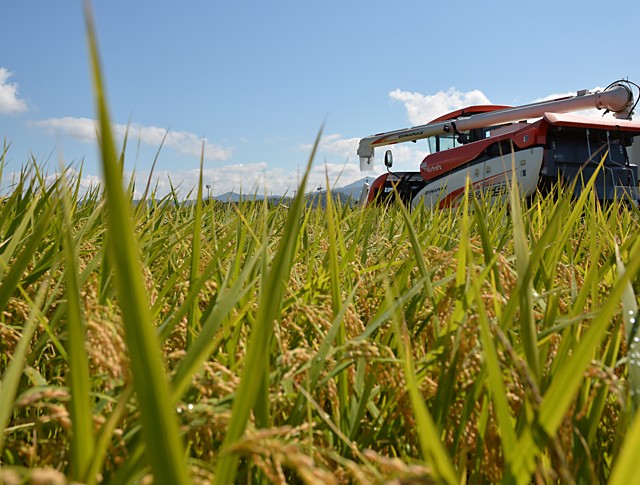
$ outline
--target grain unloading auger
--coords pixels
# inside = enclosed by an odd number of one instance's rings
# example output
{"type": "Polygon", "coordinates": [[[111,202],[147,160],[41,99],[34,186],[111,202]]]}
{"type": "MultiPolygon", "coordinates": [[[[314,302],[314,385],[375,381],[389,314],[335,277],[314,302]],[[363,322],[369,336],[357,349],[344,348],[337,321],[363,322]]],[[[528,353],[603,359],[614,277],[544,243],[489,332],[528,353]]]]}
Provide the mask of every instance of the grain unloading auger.
{"type": "MultiPolygon", "coordinates": [[[[361,171],[373,168],[374,148],[428,138],[430,154],[421,162],[419,172],[391,172],[392,156],[390,149],[384,155],[388,171],[374,181],[363,199],[370,203],[387,201],[398,195],[405,203],[445,207],[459,204],[469,178],[472,190],[491,194],[502,194],[514,175],[524,195],[530,195],[540,188],[544,190],[559,181],[570,182],[579,177],[588,181],[603,158],[604,163],[596,178],[595,189],[600,200],[629,198],[638,204],[639,199],[637,166],[640,158],[640,123],[630,120],[638,101],[634,101],[632,86],[639,87],[634,83],[620,79],[602,91],[581,91],[572,96],[515,107],[492,105],[473,106],[452,112],[424,125],[377,134],[361,139],[358,150],[361,171]],[[595,118],[566,114],[587,109],[605,110],[614,114],[614,118],[595,118]]],[[[580,182],[575,187],[576,194],[583,190],[580,182]]]]}

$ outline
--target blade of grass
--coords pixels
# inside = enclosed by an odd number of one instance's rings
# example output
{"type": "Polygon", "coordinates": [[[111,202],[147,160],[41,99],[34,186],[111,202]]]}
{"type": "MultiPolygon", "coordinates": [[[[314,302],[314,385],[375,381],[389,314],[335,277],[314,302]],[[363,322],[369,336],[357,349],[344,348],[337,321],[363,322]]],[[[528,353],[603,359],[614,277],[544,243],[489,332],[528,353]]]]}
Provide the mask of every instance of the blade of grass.
{"type": "Polygon", "coordinates": [[[621,450],[614,464],[609,481],[609,485],[625,485],[638,482],[638,451],[640,448],[640,413],[636,413],[630,427],[627,431],[621,450]]]}
{"type": "Polygon", "coordinates": [[[264,369],[269,357],[268,352],[273,331],[273,322],[278,316],[293,261],[294,251],[300,229],[300,220],[305,202],[304,192],[311,167],[320,139],[322,130],[319,131],[303,177],[290,209],[277,251],[269,272],[264,274],[263,284],[257,309],[255,323],[250,335],[245,358],[245,365],[233,403],[231,419],[223,442],[221,455],[215,469],[215,485],[225,485],[234,481],[237,467],[238,455],[227,451],[241,436],[244,431],[250,412],[255,406],[261,382],[256,382],[255,375],[260,379],[266,379],[264,369]]]}
{"type": "Polygon", "coordinates": [[[119,421],[125,412],[130,399],[133,394],[133,386],[129,383],[118,397],[117,403],[113,411],[101,428],[96,438],[96,445],[90,461],[90,465],[86,475],[87,477],[87,483],[95,483],[95,477],[98,477],[103,466],[105,458],[107,455],[109,446],[113,437],[113,433],[119,421]]]}
{"type": "MultiPolygon", "coordinates": [[[[630,400],[631,402],[630,419],[634,416],[640,406],[640,338],[638,338],[638,310],[637,297],[633,288],[632,282],[628,281],[622,297],[622,312],[624,324],[625,334],[628,344],[628,356],[629,360],[627,378],[630,400]]],[[[624,274],[626,270],[624,263],[621,257],[618,245],[616,243],[615,248],[615,256],[619,274],[624,274]]]]}
{"type": "MultiPolygon", "coordinates": [[[[434,468],[443,482],[450,484],[456,484],[460,482],[448,452],[441,440],[437,427],[425,403],[416,377],[409,335],[398,308],[392,315],[391,322],[397,338],[399,355],[403,363],[406,384],[410,397],[417,426],[417,432],[423,457],[432,461],[434,468]]],[[[387,300],[392,301],[396,299],[391,287],[387,284],[387,300]]]]}
{"type": "MultiPolygon", "coordinates": [[[[490,262],[495,252],[491,243],[491,239],[487,225],[487,222],[483,208],[480,204],[475,194],[473,194],[473,211],[475,220],[481,240],[486,267],[490,266],[490,262]]],[[[504,294],[500,283],[500,276],[498,266],[493,265],[492,283],[495,287],[495,290],[501,294],[504,294]]]]}
{"type": "Polygon", "coordinates": [[[146,205],[148,200],[148,196],[153,176],[158,159],[163,146],[169,133],[168,128],[164,133],[163,137],[159,145],[150,169],[146,184],[145,189],[140,200],[139,209],[136,219],[138,219],[143,210],[146,205]]]}
{"type": "MultiPolygon", "coordinates": [[[[332,307],[334,318],[338,315],[342,306],[341,295],[338,247],[339,246],[335,218],[336,220],[333,204],[333,200],[329,183],[328,171],[325,171],[326,189],[326,206],[325,210],[327,218],[327,226],[329,239],[328,244],[328,257],[332,307]]],[[[339,418],[340,427],[343,432],[348,429],[349,391],[347,377],[346,373],[340,373],[337,377],[339,418]]],[[[340,348],[344,346],[346,339],[346,331],[344,327],[344,322],[340,321],[336,338],[336,346],[340,348]]],[[[340,360],[340,354],[336,358],[340,360]]]]}
{"type": "MultiPolygon", "coordinates": [[[[399,202],[397,206],[401,214],[405,224],[405,227],[408,233],[412,248],[412,253],[414,256],[422,277],[424,278],[424,283],[427,296],[435,308],[437,305],[430,275],[428,268],[423,252],[423,248],[421,244],[412,219],[407,209],[403,203],[399,202]]],[[[437,328],[439,325],[439,320],[438,315],[434,313],[434,324],[437,328]]],[[[399,195],[396,200],[400,201],[399,195]]]]}
{"type": "Polygon", "coordinates": [[[249,281],[249,277],[256,267],[260,254],[259,251],[245,267],[232,286],[225,292],[223,297],[217,299],[215,305],[202,324],[202,329],[178,365],[173,380],[173,384],[175,399],[179,399],[190,383],[192,376],[208,357],[216,342],[215,336],[224,321],[238,303],[255,285],[256,279],[249,281]]]}
{"type": "MultiPolygon", "coordinates": [[[[335,341],[341,328],[344,324],[343,320],[347,310],[353,300],[358,285],[356,285],[343,304],[340,309],[327,333],[321,343],[315,356],[311,361],[310,367],[308,373],[307,386],[310,393],[316,387],[322,371],[325,367],[325,363],[330,351],[334,346],[335,341]]],[[[305,408],[304,409],[305,397],[299,394],[289,415],[288,424],[294,427],[300,425],[304,416],[305,408]]]]}
{"type": "Polygon", "coordinates": [[[346,448],[350,450],[367,468],[369,472],[375,476],[379,476],[379,472],[373,467],[367,458],[358,447],[356,443],[352,442],[335,424],[331,419],[331,418],[313,398],[306,389],[294,382],[294,384],[301,394],[304,399],[308,402],[311,408],[313,408],[323,421],[344,444],[346,448]]]}
{"type": "Polygon", "coordinates": [[[62,187],[63,215],[65,223],[63,230],[63,246],[65,258],[65,272],[67,304],[66,315],[66,323],[68,335],[68,348],[69,362],[68,379],[71,396],[70,405],[70,415],[72,426],[71,442],[72,470],[71,476],[74,481],[95,483],[96,477],[88,477],[87,473],[90,467],[95,441],[93,430],[93,408],[90,397],[91,388],[87,353],[85,347],[85,325],[82,315],[80,289],[78,281],[78,252],[74,238],[71,232],[73,227],[72,212],[67,185],[63,182],[62,187]]]}
{"type": "Polygon", "coordinates": [[[23,242],[23,249],[11,266],[0,287],[0,310],[4,309],[19,283],[25,270],[33,258],[33,255],[40,244],[49,226],[51,219],[56,207],[56,203],[52,202],[45,212],[39,219],[34,228],[27,242],[23,242]]]}
{"type": "Polygon", "coordinates": [[[480,286],[484,278],[474,277],[471,286],[476,295],[475,299],[478,306],[477,316],[480,323],[480,338],[482,345],[484,358],[488,373],[486,384],[490,392],[491,398],[494,404],[499,426],[502,449],[506,463],[510,463],[513,456],[517,451],[516,446],[517,440],[510,409],[507,399],[507,393],[493,335],[490,328],[480,286]]]}
{"type": "Polygon", "coordinates": [[[103,175],[107,197],[108,222],[110,231],[109,242],[114,271],[115,281],[122,311],[126,342],[131,360],[131,366],[146,444],[146,452],[155,480],[159,483],[175,484],[190,483],[176,417],[172,407],[168,381],[161,358],[159,343],[152,323],[133,230],[129,207],[124,193],[121,167],[116,153],[104,91],[92,16],[89,3],[85,3],[85,15],[92,72],[99,123],[103,175]]]}
{"type": "MultiPolygon", "coordinates": [[[[189,282],[190,288],[198,278],[200,261],[202,222],[202,200],[204,145],[203,141],[201,152],[199,177],[193,225],[192,245],[191,256],[191,268],[189,282]]],[[[187,329],[187,350],[191,345],[195,335],[199,330],[200,311],[198,299],[196,297],[191,304],[189,314],[187,329]]]]}
{"type": "MultiPolygon", "coordinates": [[[[518,282],[517,294],[520,308],[520,337],[529,369],[539,386],[541,375],[540,363],[538,351],[537,333],[533,311],[533,288],[530,267],[530,255],[527,237],[524,227],[521,203],[517,177],[513,176],[510,194],[510,205],[514,232],[513,236],[518,282]]],[[[516,173],[515,159],[513,159],[512,173],[516,173]]]]}
{"type": "Polygon", "coordinates": [[[8,426],[14,406],[16,396],[19,386],[19,382],[25,365],[27,352],[32,338],[38,325],[40,313],[49,285],[49,279],[45,279],[38,290],[34,301],[28,301],[30,308],[29,314],[22,328],[20,339],[11,357],[11,359],[0,381],[0,395],[3,397],[0,400],[0,454],[1,456],[4,448],[5,433],[4,431],[8,426]]]}
{"type": "MultiPolygon", "coordinates": [[[[3,243],[0,249],[0,278],[4,277],[4,273],[16,251],[20,248],[23,235],[27,231],[29,226],[33,221],[33,215],[37,208],[37,201],[32,200],[27,207],[23,208],[19,207],[20,201],[18,196],[14,193],[9,200],[5,202],[4,207],[3,216],[10,219],[9,226],[3,236],[3,243]]],[[[25,190],[21,181],[15,189],[17,191],[25,190]]]]}
{"type": "MultiPolygon", "coordinates": [[[[621,300],[628,288],[628,284],[640,271],[640,238],[636,240],[630,251],[626,271],[618,276],[617,282],[611,289],[608,297],[573,351],[570,359],[559,367],[542,399],[537,420],[538,424],[543,432],[548,436],[554,436],[575,396],[583,380],[584,371],[592,360],[594,350],[599,345],[606,334],[614,314],[618,309],[621,300]]],[[[518,453],[514,459],[514,476],[524,482],[528,481],[533,468],[533,462],[539,451],[540,444],[536,443],[533,428],[526,428],[518,442],[518,453]]]]}

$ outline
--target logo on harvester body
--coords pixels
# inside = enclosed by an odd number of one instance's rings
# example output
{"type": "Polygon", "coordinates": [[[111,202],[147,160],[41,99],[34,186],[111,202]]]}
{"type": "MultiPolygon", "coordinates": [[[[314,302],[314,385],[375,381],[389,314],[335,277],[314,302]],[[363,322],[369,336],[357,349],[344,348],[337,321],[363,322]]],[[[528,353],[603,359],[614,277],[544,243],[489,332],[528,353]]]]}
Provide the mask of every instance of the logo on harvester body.
{"type": "Polygon", "coordinates": [[[442,170],[442,166],[438,163],[439,164],[430,165],[426,163],[423,163],[423,170],[427,172],[428,173],[433,173],[442,170]]]}

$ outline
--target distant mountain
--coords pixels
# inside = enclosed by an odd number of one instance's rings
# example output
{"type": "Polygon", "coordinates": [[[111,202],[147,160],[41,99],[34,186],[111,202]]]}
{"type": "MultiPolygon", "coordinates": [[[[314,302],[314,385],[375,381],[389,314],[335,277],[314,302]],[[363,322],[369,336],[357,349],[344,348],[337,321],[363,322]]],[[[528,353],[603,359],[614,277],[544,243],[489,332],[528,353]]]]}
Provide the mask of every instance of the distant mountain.
{"type": "MultiPolygon", "coordinates": [[[[370,184],[374,179],[371,177],[366,177],[342,187],[331,188],[331,194],[334,201],[339,201],[343,204],[357,204],[359,203],[363,188],[367,182],[370,184]]],[[[326,190],[319,188],[318,190],[306,193],[308,205],[326,207],[326,190]]]]}
{"type": "Polygon", "coordinates": [[[355,200],[359,200],[362,190],[366,183],[371,184],[374,179],[373,177],[365,177],[343,187],[332,189],[332,192],[337,192],[349,196],[355,200]]]}
{"type": "Polygon", "coordinates": [[[246,198],[246,195],[242,195],[234,192],[226,192],[228,193],[221,194],[213,198],[221,202],[239,202],[244,198],[246,198]]]}

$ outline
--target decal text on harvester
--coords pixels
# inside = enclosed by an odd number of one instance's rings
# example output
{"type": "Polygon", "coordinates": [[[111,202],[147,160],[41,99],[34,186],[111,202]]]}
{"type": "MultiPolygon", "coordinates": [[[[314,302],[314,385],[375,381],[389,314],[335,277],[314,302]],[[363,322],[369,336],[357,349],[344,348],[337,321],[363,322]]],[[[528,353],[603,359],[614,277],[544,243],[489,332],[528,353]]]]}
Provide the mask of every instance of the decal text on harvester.
{"type": "Polygon", "coordinates": [[[398,139],[402,139],[416,136],[420,135],[424,133],[424,131],[414,131],[404,134],[402,134],[398,135],[398,139]]]}
{"type": "Polygon", "coordinates": [[[504,181],[497,184],[486,187],[479,188],[469,192],[469,200],[473,200],[473,192],[476,198],[480,198],[483,196],[489,198],[500,197],[506,194],[508,185],[506,181],[504,181]]]}
{"type": "Polygon", "coordinates": [[[430,173],[437,172],[441,170],[442,170],[442,166],[439,164],[432,165],[426,164],[425,163],[425,168],[426,172],[430,173]]]}

